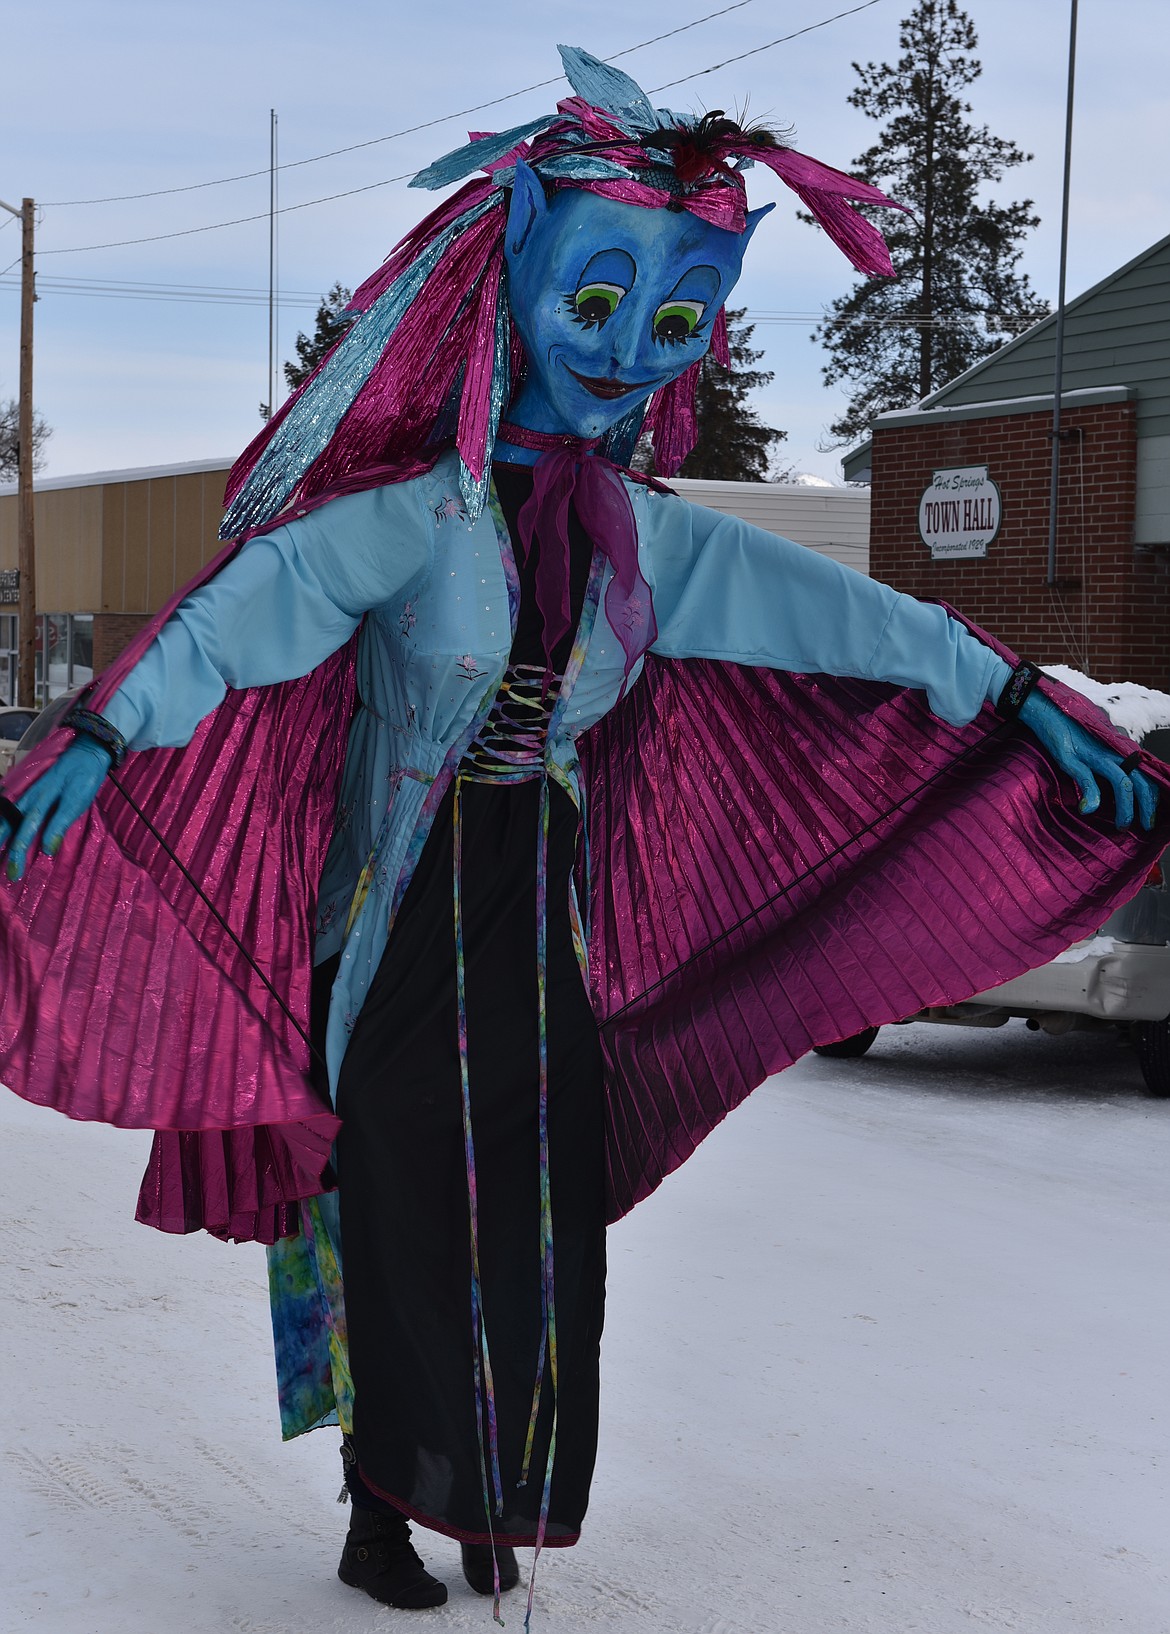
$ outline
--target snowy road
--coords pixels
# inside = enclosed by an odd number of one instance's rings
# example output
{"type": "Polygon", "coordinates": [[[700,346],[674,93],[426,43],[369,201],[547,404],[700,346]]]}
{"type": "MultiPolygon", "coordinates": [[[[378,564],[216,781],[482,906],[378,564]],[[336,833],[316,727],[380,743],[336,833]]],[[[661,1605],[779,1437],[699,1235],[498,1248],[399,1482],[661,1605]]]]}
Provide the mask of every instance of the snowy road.
{"type": "MultiPolygon", "coordinates": [[[[601,1457],[582,1546],[543,1557],[534,1627],[541,1634],[987,1634],[1166,1634],[1170,1629],[1170,1510],[1166,1482],[1170,1371],[1167,1295],[1170,1104],[1143,1099],[1133,1058],[1109,1036],[1035,1037],[1016,1024],[1001,1032],[889,1028],[863,1062],[806,1061],[759,1091],[653,1199],[612,1232],[601,1457]]],[[[67,1122],[0,1095],[0,1200],[4,1249],[0,1448],[0,1629],[70,1634],[374,1634],[491,1629],[490,1606],[462,1586],[454,1544],[426,1538],[428,1563],[452,1585],[448,1607],[423,1614],[384,1611],[334,1577],[347,1512],[333,1504],[340,1472],[333,1431],[282,1448],[275,1425],[262,1252],[157,1236],[131,1222],[145,1138],[67,1122]]],[[[517,1595],[506,1606],[509,1629],[523,1623],[517,1595]]]]}

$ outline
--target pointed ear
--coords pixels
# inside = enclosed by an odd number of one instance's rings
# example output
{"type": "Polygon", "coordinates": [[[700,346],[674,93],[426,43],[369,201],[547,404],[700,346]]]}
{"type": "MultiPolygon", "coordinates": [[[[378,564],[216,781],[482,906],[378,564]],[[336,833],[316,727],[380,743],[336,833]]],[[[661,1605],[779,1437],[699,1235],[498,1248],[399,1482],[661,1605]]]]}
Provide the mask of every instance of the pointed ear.
{"type": "Polygon", "coordinates": [[[533,225],[548,210],[542,184],[529,166],[522,161],[516,161],[515,176],[510,202],[505,241],[506,249],[509,255],[518,255],[522,250],[533,225]]]}
{"type": "Polygon", "coordinates": [[[742,238],[745,249],[759,223],[775,208],[775,203],[770,203],[756,210],[747,212],[745,229],[742,238]]]}

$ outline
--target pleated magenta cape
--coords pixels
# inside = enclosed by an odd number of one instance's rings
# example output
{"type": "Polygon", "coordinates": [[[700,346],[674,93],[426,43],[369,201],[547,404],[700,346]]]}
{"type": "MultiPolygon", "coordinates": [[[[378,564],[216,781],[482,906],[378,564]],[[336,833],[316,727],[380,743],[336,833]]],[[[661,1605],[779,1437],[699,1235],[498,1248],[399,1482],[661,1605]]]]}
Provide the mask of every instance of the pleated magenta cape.
{"type": "MultiPolygon", "coordinates": [[[[1023,728],[1001,726],[990,709],[959,730],[932,717],[918,693],[870,683],[649,656],[639,685],[580,742],[589,839],[588,932],[593,1000],[604,1047],[610,1219],[648,1195],[753,1088],[811,1048],[993,986],[1043,962],[1091,931],[1136,890],[1170,838],[1170,777],[1158,761],[1143,764],[1164,791],[1155,833],[1117,832],[1107,817],[1080,818],[1074,791],[1023,728]]],[[[354,642],[305,678],[269,688],[230,692],[184,749],[133,753],[51,861],[38,853],[21,883],[0,882],[0,1080],[26,1098],[78,1118],[158,1131],[137,1214],[158,1228],[269,1242],[297,1228],[299,1200],[320,1191],[337,1122],[309,1085],[308,1004],[316,889],[332,825],[354,699],[354,642]]],[[[96,685],[88,704],[100,709],[191,585],[168,604],[96,685]]],[[[62,727],[7,778],[3,792],[14,801],[73,737],[62,727]]],[[[1084,698],[1045,681],[1062,710],[1126,753],[1131,747],[1084,698]]],[[[230,545],[195,583],[205,582],[233,553],[230,545]]]]}

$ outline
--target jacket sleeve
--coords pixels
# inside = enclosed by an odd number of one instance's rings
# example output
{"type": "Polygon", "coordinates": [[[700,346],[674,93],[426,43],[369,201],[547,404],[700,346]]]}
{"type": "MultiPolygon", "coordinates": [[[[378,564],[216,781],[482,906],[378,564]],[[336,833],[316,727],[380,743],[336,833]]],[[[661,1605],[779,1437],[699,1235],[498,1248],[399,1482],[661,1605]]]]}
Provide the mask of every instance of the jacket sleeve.
{"type": "Polygon", "coordinates": [[[222,701],[226,691],[292,680],[308,673],[351,637],[365,613],[395,596],[429,570],[432,541],[414,483],[405,483],[345,496],[247,543],[219,574],[184,599],[103,711],[133,749],[187,744],[201,720],[222,701]]]}
{"type": "Polygon", "coordinates": [[[644,568],[651,577],[659,633],[652,650],[672,658],[706,658],[805,673],[823,673],[881,681],[925,690],[932,713],[957,726],[973,720],[985,701],[995,701],[1011,673],[1006,663],[938,606],[922,603],[810,549],[731,517],[684,501],[643,491],[636,503],[644,568]]]}

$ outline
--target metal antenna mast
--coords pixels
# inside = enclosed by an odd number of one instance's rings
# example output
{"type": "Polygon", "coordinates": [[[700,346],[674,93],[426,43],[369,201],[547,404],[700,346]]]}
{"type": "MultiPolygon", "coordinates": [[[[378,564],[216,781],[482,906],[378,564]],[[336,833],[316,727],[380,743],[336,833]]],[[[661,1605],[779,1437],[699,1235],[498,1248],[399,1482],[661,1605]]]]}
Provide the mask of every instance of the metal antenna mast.
{"type": "Polygon", "coordinates": [[[1056,586],[1057,533],[1059,510],[1059,488],[1066,290],[1067,245],[1069,213],[1078,0],[1071,0],[1062,208],[1057,309],[1055,331],[1054,398],[1051,464],[1047,572],[1047,585],[1056,586]]]}

